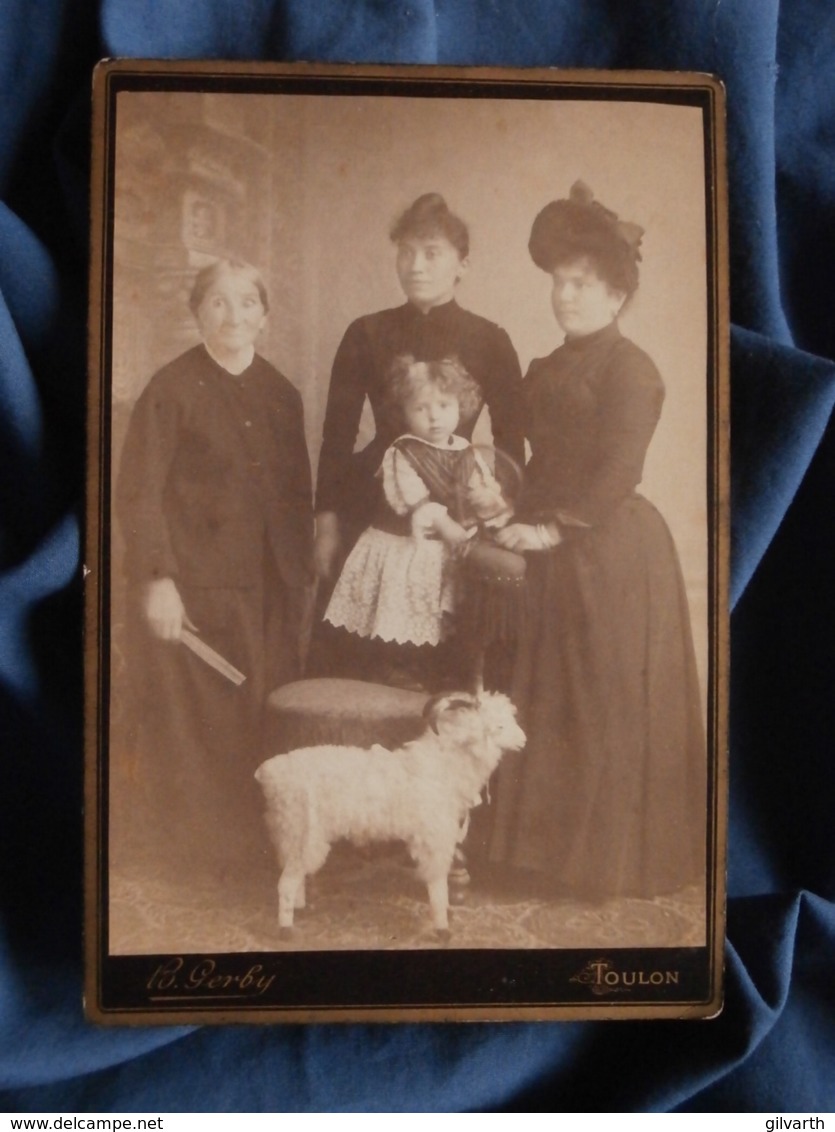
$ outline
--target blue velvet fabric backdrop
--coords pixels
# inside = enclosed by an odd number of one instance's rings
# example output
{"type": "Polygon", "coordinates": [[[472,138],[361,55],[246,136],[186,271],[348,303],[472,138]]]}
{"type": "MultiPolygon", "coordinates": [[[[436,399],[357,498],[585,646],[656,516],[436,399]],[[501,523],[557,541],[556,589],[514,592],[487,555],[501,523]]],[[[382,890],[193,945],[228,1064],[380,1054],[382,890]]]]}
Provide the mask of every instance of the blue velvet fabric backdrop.
{"type": "Polygon", "coordinates": [[[826,431],[835,392],[835,12],[831,0],[514,0],[166,0],[0,0],[0,630],[1,778],[0,1087],[7,1110],[517,1110],[832,1110],[835,1106],[835,723],[833,585],[835,437],[826,431]],[[102,56],[404,62],[699,70],[719,74],[728,90],[732,305],[733,573],[730,849],[726,1008],[717,1021],[694,1023],[97,1029],[81,1014],[81,607],[79,527],[83,489],[89,92],[91,67],[102,56]]]}

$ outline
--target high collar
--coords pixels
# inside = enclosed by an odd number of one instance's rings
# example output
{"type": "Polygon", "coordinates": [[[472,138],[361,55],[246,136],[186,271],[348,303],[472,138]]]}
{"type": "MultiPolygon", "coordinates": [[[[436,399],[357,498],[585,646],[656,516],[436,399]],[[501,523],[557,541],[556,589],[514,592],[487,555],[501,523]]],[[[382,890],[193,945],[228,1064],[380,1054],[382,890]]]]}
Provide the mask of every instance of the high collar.
{"type": "Polygon", "coordinates": [[[447,302],[430,308],[424,313],[412,301],[407,301],[401,309],[407,316],[415,320],[442,321],[460,309],[454,297],[447,302]]]}
{"type": "Polygon", "coordinates": [[[600,345],[608,345],[622,336],[616,318],[610,323],[598,330],[586,335],[566,338],[562,347],[565,351],[582,352],[592,351],[600,345]]]}

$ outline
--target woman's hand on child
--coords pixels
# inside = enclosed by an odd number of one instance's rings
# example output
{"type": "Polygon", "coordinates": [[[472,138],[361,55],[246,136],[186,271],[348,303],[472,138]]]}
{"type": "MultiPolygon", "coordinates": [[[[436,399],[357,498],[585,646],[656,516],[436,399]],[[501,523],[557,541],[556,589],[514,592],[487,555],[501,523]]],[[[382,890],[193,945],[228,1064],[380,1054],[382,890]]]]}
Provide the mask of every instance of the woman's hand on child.
{"type": "Polygon", "coordinates": [[[338,518],[334,512],[325,512],[316,515],[316,532],[314,546],[314,567],[318,578],[326,579],[332,576],[341,545],[341,537],[338,518]]]}
{"type": "Polygon", "coordinates": [[[549,526],[542,528],[528,524],[514,523],[495,533],[495,540],[498,545],[506,549],[518,552],[533,551],[541,551],[557,545],[561,541],[558,530],[549,526]]]}
{"type": "Polygon", "coordinates": [[[149,583],[145,593],[144,609],[147,620],[154,635],[160,639],[173,641],[180,640],[183,627],[196,631],[196,627],[189,618],[186,612],[180,595],[172,578],[162,578],[149,583]]]}

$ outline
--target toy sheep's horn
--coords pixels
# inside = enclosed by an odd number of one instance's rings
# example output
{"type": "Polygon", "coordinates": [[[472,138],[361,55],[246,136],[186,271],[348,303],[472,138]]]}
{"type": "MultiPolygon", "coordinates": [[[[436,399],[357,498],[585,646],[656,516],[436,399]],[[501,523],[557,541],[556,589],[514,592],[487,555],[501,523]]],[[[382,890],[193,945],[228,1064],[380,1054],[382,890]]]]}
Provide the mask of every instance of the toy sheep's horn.
{"type": "Polygon", "coordinates": [[[433,696],[427,701],[423,709],[423,718],[435,733],[438,734],[437,722],[438,716],[444,712],[454,710],[458,710],[466,708],[471,710],[477,708],[476,698],[467,693],[441,693],[433,696]]]}

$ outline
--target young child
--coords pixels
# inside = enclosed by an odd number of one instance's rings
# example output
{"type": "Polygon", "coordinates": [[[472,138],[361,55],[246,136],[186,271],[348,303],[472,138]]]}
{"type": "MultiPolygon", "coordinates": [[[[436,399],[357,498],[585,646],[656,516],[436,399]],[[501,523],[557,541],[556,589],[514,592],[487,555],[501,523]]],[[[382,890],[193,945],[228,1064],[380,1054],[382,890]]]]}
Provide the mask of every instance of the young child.
{"type": "Polygon", "coordinates": [[[395,684],[425,688],[443,678],[444,660],[436,650],[449,637],[456,600],[456,558],[481,528],[503,526],[512,512],[487,464],[468,441],[454,433],[461,415],[474,415],[482,403],[479,388],[460,363],[452,359],[424,363],[406,355],[395,359],[388,383],[388,404],[403,431],[386,451],[377,475],[383,487],[376,515],[347,558],[324,617],[331,624],[368,641],[387,642],[390,647],[365,650],[377,671],[362,673],[395,684]]]}

